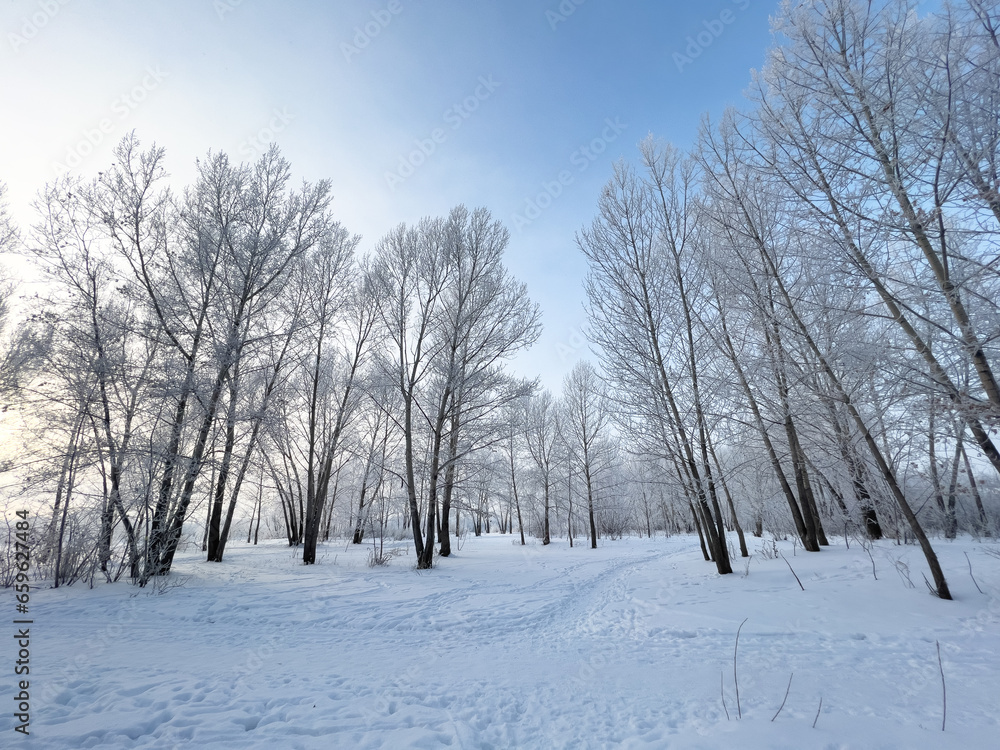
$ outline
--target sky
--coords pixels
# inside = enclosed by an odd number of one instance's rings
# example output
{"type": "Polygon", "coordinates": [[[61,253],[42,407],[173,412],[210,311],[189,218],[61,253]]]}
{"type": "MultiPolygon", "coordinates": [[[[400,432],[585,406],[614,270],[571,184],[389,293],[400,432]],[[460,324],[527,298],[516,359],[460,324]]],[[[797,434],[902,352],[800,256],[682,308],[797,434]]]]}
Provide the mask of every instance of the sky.
{"type": "Polygon", "coordinates": [[[179,188],[194,181],[195,159],[220,149],[238,161],[253,161],[274,141],[291,164],[296,179],[332,181],[336,218],[361,237],[365,253],[393,226],[447,213],[453,205],[486,206],[511,232],[506,264],[542,309],[544,332],[536,345],[512,361],[512,370],[556,391],[575,362],[588,356],[583,284],[587,268],[574,236],[595,217],[598,198],[617,159],[636,160],[638,143],[650,133],[684,148],[691,145],[704,114],[717,119],[727,106],[741,106],[752,68],[760,68],[770,41],[769,19],[778,3],[761,0],[706,0],[698,3],[643,0],[383,0],[330,3],[255,0],[0,0],[0,181],[7,183],[12,212],[23,227],[32,223],[31,202],[44,184],[66,170],[89,179],[110,163],[112,146],[133,129],[143,144],[164,146],[171,183],[179,188]]]}

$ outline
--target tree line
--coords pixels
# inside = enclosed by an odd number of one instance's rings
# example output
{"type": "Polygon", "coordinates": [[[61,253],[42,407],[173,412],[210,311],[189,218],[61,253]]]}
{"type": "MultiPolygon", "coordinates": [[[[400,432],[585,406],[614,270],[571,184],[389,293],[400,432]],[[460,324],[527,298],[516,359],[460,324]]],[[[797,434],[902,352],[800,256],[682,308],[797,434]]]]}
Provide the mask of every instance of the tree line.
{"type": "MultiPolygon", "coordinates": [[[[938,597],[950,598],[949,588],[920,518],[937,509],[945,537],[958,534],[960,494],[970,503],[969,530],[982,534],[991,529],[976,470],[1000,471],[996,441],[1000,404],[996,373],[1000,325],[998,302],[1000,48],[997,5],[973,0],[921,17],[906,0],[883,3],[833,1],[784,5],[773,27],[779,41],[751,85],[746,111],[728,111],[717,124],[704,120],[697,143],[687,154],[649,138],[640,147],[640,165],[620,163],[601,196],[598,218],[578,238],[591,268],[586,286],[595,339],[622,412],[632,418],[642,451],[675,477],[703,531],[707,552],[722,574],[732,571],[724,527],[731,524],[743,539],[733,497],[747,471],[732,471],[733,461],[754,461],[785,503],[795,532],[805,550],[820,551],[832,524],[853,523],[872,539],[883,535],[883,515],[897,516],[904,535],[922,546],[938,597]],[[922,485],[907,478],[914,467],[927,476],[922,485]]],[[[760,530],[762,507],[750,517],[760,530]]]]}
{"type": "Polygon", "coordinates": [[[527,464],[537,465],[546,490],[539,518],[549,527],[557,447],[567,457],[564,435],[579,435],[590,536],[596,545],[594,498],[599,453],[593,432],[596,371],[581,366],[581,394],[569,400],[565,431],[558,431],[554,399],[506,370],[506,360],[538,339],[540,311],[502,262],[510,234],[486,209],[454,208],[448,215],[394,228],[366,255],[358,254],[359,239],[332,217],[328,182],[292,187],[290,167],[274,147],[254,164],[236,164],[219,152],[198,161],[196,182],[177,194],[167,188],[162,147],[143,148],[133,133],[117,145],[114,164],[90,181],[68,175],[46,186],[34,205],[37,221],[23,236],[3,214],[6,250],[28,257],[45,280],[5,345],[4,392],[21,416],[28,458],[5,466],[25,497],[41,497],[45,512],[36,556],[57,584],[101,573],[110,581],[125,576],[142,586],[169,572],[180,544],[201,542],[207,561],[220,562],[237,525],[248,538],[280,531],[308,565],[316,562],[317,546],[336,523],[356,542],[401,531],[411,534],[418,567],[430,568],[436,554],[449,556],[463,510],[477,534],[495,524],[503,532],[532,530],[527,497],[520,493],[527,464]]]}
{"type": "Polygon", "coordinates": [[[368,251],[332,214],[329,182],[292,184],[290,167],[275,148],[250,165],[213,152],[198,162],[195,182],[177,193],[168,188],[163,149],[126,136],[96,180],[63,176],[39,193],[33,226],[22,231],[0,209],[0,250],[29,258],[47,282],[13,322],[9,284],[0,295],[0,325],[9,322],[0,357],[0,387],[31,450],[1,467],[10,498],[42,497],[36,556],[56,585],[99,574],[144,585],[169,572],[180,544],[200,544],[208,561],[221,561],[233,534],[283,536],[312,565],[320,541],[336,536],[373,544],[373,561],[382,560],[385,536],[409,537],[420,569],[451,553],[468,530],[590,542],[627,533],[693,532],[720,574],[732,572],[733,533],[743,557],[751,555],[746,534],[793,535],[807,551],[821,551],[833,533],[916,542],[924,552],[937,596],[951,598],[929,536],[996,533],[1000,396],[994,368],[998,352],[1000,16],[996,5],[973,0],[921,17],[906,0],[876,4],[834,0],[782,7],[765,67],[753,77],[747,108],[704,123],[687,153],[651,137],[641,142],[637,162],[620,161],[598,200],[598,216],[576,236],[589,265],[586,288],[591,340],[601,368],[580,361],[555,395],[510,372],[506,362],[540,337],[540,310],[502,262],[510,234],[484,207],[393,228],[368,251]]]}

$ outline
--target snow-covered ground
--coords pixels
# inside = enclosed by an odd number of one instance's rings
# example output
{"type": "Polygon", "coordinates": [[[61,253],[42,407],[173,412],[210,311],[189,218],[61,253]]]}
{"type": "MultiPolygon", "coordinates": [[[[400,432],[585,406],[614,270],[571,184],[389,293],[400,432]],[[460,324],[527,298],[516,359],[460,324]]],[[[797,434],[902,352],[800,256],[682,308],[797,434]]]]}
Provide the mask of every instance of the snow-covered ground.
{"type": "Polygon", "coordinates": [[[936,542],[956,602],[931,598],[921,577],[920,550],[880,541],[873,551],[876,581],[868,554],[855,542],[847,551],[841,538],[820,554],[793,553],[791,542],[778,544],[806,588],[802,592],[784,561],[763,556],[761,540],[752,539],[750,566],[737,559],[735,575],[720,577],[700,557],[696,539],[681,537],[603,542],[599,548],[513,544],[510,535],[467,539],[458,552],[431,571],[415,572],[412,554],[402,554],[386,567],[367,567],[368,548],[326,545],[317,566],[304,567],[287,546],[232,544],[223,564],[205,564],[195,551],[179,557],[168,587],[157,594],[122,584],[34,591],[31,602],[31,737],[13,731],[14,654],[10,635],[2,639],[0,746],[7,748],[439,748],[965,748],[1000,748],[1000,560],[972,541],[936,542]],[[947,693],[947,731],[941,732],[943,694],[935,641],[940,643],[947,693]],[[738,653],[739,712],[732,668],[737,630],[744,618],[738,653]],[[968,574],[967,551],[983,595],[968,574]],[[786,704],[773,720],[794,672],[786,704]]]}

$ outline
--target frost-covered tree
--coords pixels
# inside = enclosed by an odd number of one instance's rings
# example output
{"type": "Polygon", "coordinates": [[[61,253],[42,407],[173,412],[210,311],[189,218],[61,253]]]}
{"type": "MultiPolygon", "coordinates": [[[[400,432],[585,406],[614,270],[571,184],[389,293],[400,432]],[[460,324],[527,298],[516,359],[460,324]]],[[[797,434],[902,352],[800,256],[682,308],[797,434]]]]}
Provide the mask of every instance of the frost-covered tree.
{"type": "Polygon", "coordinates": [[[447,218],[423,219],[415,228],[399,227],[380,241],[373,266],[373,287],[385,338],[380,359],[383,375],[397,387],[402,407],[400,426],[403,436],[406,482],[415,547],[420,568],[432,567],[435,536],[441,535],[443,555],[450,552],[448,513],[457,463],[463,454],[474,448],[477,441],[463,440],[463,434],[516,394],[500,367],[502,361],[533,342],[538,337],[538,307],[528,299],[524,285],[512,278],[501,260],[510,235],[484,208],[471,212],[460,205],[447,218]],[[418,460],[426,454],[426,491],[418,501],[418,460]],[[445,500],[439,520],[439,500],[445,500]],[[421,431],[426,443],[421,453],[421,431]]]}
{"type": "Polygon", "coordinates": [[[611,417],[605,386],[594,367],[588,361],[584,360],[577,363],[564,380],[562,400],[564,406],[560,423],[563,438],[568,448],[569,460],[575,464],[583,479],[591,547],[597,548],[597,528],[595,518],[595,506],[600,478],[610,469],[613,452],[613,445],[610,433],[611,417]]]}
{"type": "Polygon", "coordinates": [[[670,458],[707,540],[709,553],[720,573],[731,573],[725,530],[710,454],[707,397],[701,382],[706,348],[695,322],[705,305],[695,251],[696,211],[693,163],[673,149],[649,140],[643,144],[643,175],[621,163],[602,193],[599,217],[577,239],[591,267],[586,285],[594,339],[610,378],[646,425],[647,434],[658,444],[657,453],[670,458]]]}
{"type": "Polygon", "coordinates": [[[553,503],[552,493],[554,488],[558,456],[558,431],[557,414],[559,407],[549,390],[543,390],[532,396],[528,404],[524,428],[525,444],[537,471],[542,489],[542,541],[544,546],[551,543],[551,515],[553,503]]]}

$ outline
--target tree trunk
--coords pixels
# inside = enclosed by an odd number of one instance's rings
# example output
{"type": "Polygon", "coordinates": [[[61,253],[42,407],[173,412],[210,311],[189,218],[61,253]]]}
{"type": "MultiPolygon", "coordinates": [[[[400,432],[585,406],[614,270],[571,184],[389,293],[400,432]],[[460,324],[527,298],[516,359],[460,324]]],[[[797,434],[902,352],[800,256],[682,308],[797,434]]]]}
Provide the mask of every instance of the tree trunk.
{"type": "Polygon", "coordinates": [[[365,497],[367,489],[367,471],[362,482],[358,507],[358,515],[352,539],[352,543],[356,545],[362,544],[363,540],[363,528],[365,509],[365,497]]]}
{"type": "Polygon", "coordinates": [[[451,409],[452,419],[448,445],[448,455],[441,512],[439,540],[440,544],[440,555],[445,558],[451,555],[450,523],[450,516],[457,464],[461,405],[460,399],[454,398],[451,409]]]}
{"type": "Polygon", "coordinates": [[[988,519],[971,465],[969,458],[963,444],[961,444],[961,450],[965,468],[970,487],[979,516],[979,534],[988,534],[989,528],[988,519]]]}
{"type": "Polygon", "coordinates": [[[543,527],[543,546],[550,544],[550,501],[548,475],[545,476],[544,483],[544,504],[543,527]]]}
{"type": "Polygon", "coordinates": [[[54,511],[53,522],[54,527],[56,515],[59,515],[58,529],[55,535],[55,559],[53,579],[53,587],[58,588],[62,571],[63,543],[68,514],[68,508],[74,488],[77,462],[79,455],[79,439],[83,424],[82,414],[72,429],[56,494],[56,511],[58,511],[61,499],[62,510],[61,515],[54,511]]]}
{"type": "Polygon", "coordinates": [[[711,558],[703,534],[701,521],[698,513],[695,509],[694,505],[689,501],[688,503],[697,532],[702,553],[706,562],[711,562],[711,558]]]}
{"type": "Polygon", "coordinates": [[[591,543],[591,549],[597,549],[597,533],[595,521],[592,482],[589,466],[585,466],[584,470],[587,490],[588,514],[591,543]]]}
{"type": "MultiPolygon", "coordinates": [[[[744,532],[738,518],[735,507],[735,504],[722,471],[721,465],[715,452],[713,443],[709,436],[708,445],[711,456],[718,472],[720,482],[722,485],[730,512],[733,526],[738,536],[740,547],[742,557],[747,558],[749,554],[746,543],[744,532]]],[[[647,530],[649,525],[648,510],[647,512],[647,530]]],[[[649,537],[653,536],[650,532],[649,537]]]]}
{"type": "Polygon", "coordinates": [[[235,388],[231,387],[230,392],[230,402],[228,406],[226,433],[223,456],[216,484],[209,527],[208,540],[207,561],[214,562],[222,562],[223,545],[221,541],[222,529],[222,512],[224,505],[228,480],[235,444],[235,388]]]}

